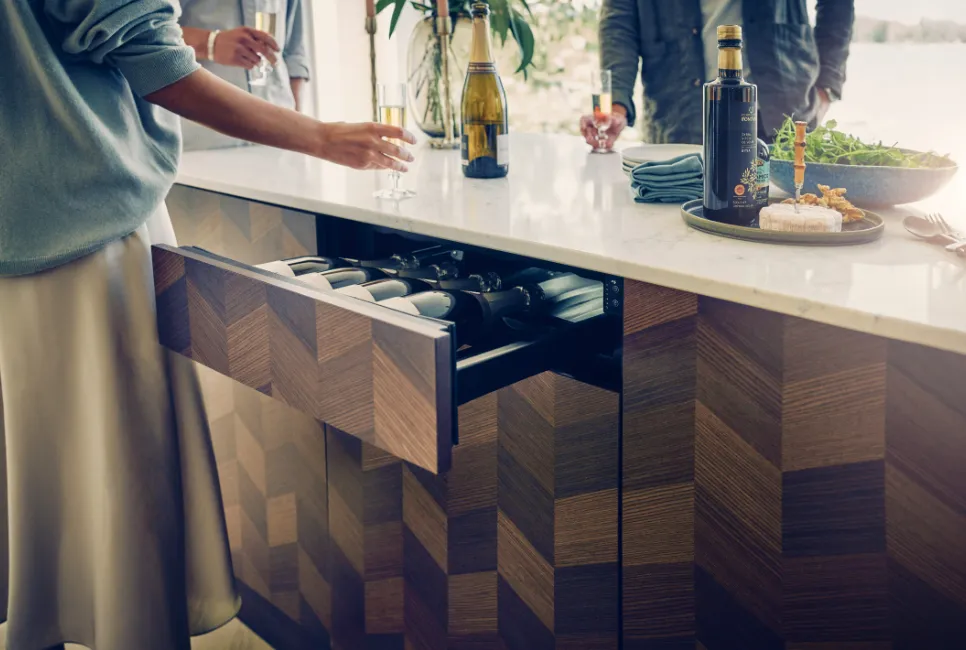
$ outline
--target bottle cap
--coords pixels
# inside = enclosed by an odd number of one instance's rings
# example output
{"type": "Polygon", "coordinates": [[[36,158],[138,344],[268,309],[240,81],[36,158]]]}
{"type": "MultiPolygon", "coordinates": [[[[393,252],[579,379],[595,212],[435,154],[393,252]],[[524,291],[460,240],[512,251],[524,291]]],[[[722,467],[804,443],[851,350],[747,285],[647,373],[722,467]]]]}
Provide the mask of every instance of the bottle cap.
{"type": "Polygon", "coordinates": [[[717,27],[717,40],[722,41],[732,40],[739,41],[742,39],[742,28],[738,25],[721,25],[717,27]]]}
{"type": "Polygon", "coordinates": [[[474,16],[480,15],[484,16],[488,16],[490,12],[489,4],[487,2],[477,1],[472,4],[471,10],[471,14],[474,16]]]}

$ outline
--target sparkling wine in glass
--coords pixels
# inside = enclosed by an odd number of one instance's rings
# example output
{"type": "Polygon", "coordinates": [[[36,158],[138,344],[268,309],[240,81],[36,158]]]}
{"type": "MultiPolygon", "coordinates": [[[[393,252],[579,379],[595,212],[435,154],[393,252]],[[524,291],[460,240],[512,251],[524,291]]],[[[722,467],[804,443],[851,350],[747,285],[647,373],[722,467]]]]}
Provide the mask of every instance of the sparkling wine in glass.
{"type": "MultiPolygon", "coordinates": [[[[380,123],[405,128],[407,108],[407,88],[405,83],[397,83],[395,84],[380,84],[377,89],[380,123]]],[[[401,172],[394,170],[390,170],[391,188],[377,191],[373,194],[378,198],[396,200],[406,199],[415,196],[415,191],[405,189],[400,186],[401,172]]],[[[390,139],[391,142],[399,146],[407,146],[402,140],[390,139]]]]}
{"type": "MultiPolygon", "coordinates": [[[[278,41],[278,23],[280,11],[280,0],[256,0],[256,7],[254,28],[267,33],[278,41]]],[[[271,68],[270,63],[263,55],[259,54],[260,62],[249,73],[249,81],[251,86],[266,86],[269,72],[271,68]]]]}
{"type": "Polygon", "coordinates": [[[612,114],[612,78],[610,70],[594,71],[592,83],[593,87],[592,93],[593,115],[594,124],[597,129],[598,146],[593,149],[592,153],[599,154],[612,153],[613,149],[607,147],[607,131],[611,124],[612,114]]]}

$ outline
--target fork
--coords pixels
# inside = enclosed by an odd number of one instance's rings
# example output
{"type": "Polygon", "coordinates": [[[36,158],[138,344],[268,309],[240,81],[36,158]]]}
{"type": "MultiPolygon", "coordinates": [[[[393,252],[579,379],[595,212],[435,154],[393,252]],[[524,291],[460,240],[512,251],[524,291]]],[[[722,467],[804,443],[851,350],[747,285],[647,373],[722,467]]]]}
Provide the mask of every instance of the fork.
{"type": "Polygon", "coordinates": [[[953,239],[953,243],[946,246],[947,251],[954,252],[961,256],[966,254],[966,238],[958,231],[954,230],[940,213],[933,213],[925,215],[926,220],[940,229],[940,232],[949,239],[953,239]]]}
{"type": "Polygon", "coordinates": [[[926,215],[926,220],[938,227],[943,234],[954,239],[962,241],[966,238],[961,232],[954,230],[940,213],[932,213],[926,215]]]}

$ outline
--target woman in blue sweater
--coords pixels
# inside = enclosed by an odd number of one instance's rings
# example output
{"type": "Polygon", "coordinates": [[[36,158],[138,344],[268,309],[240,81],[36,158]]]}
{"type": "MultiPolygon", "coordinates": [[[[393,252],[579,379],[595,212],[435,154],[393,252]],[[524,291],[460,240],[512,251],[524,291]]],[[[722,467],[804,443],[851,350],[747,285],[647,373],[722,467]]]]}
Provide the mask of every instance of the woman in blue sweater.
{"type": "Polygon", "coordinates": [[[191,368],[162,352],[156,337],[149,233],[171,233],[163,201],[175,177],[181,146],[176,113],[237,138],[301,152],[358,169],[404,168],[411,155],[383,138],[414,139],[401,129],[371,124],[323,124],[255,97],[199,68],[178,27],[175,0],[3,0],[0,4],[0,614],[6,614],[9,650],[40,650],[73,641],[97,650],[187,650],[190,633],[204,632],[229,620],[238,610],[206,420],[191,368]]]}

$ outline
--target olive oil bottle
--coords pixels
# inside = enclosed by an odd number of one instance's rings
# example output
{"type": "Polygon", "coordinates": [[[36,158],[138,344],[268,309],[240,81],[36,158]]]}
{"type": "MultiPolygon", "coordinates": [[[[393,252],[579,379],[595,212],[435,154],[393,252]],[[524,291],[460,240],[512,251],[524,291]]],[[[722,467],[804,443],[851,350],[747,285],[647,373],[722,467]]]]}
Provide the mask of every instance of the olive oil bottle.
{"type": "Polygon", "coordinates": [[[509,168],[508,115],[505,92],[491,54],[489,18],[489,6],[484,2],[475,2],[472,6],[472,41],[469,64],[462,97],[462,167],[464,175],[471,178],[498,178],[507,176],[509,168]]]}
{"type": "Polygon", "coordinates": [[[703,102],[704,123],[703,132],[705,169],[704,188],[704,216],[712,220],[742,226],[754,226],[757,220],[758,168],[758,118],[757,87],[742,78],[742,35],[740,26],[726,25],[717,27],[719,58],[719,77],[703,86],[703,102]]]}

